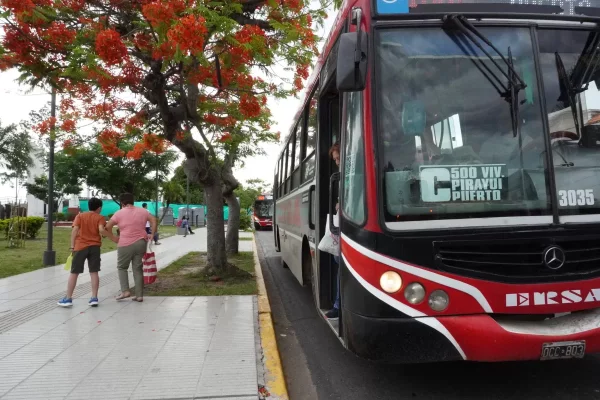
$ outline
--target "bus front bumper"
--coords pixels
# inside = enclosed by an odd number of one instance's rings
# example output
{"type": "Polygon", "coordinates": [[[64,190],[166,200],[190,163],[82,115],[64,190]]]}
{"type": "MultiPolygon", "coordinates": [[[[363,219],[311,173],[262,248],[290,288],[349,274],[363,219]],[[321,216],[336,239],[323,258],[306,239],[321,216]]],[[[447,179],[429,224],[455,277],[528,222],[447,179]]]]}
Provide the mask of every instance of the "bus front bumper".
{"type": "Polygon", "coordinates": [[[588,354],[600,352],[600,309],[587,310],[541,321],[533,321],[511,320],[509,316],[494,317],[487,314],[456,316],[411,318],[376,318],[359,315],[344,309],[342,319],[347,335],[345,341],[349,350],[361,357],[382,362],[397,363],[413,363],[464,360],[488,362],[566,358],[588,354]]]}

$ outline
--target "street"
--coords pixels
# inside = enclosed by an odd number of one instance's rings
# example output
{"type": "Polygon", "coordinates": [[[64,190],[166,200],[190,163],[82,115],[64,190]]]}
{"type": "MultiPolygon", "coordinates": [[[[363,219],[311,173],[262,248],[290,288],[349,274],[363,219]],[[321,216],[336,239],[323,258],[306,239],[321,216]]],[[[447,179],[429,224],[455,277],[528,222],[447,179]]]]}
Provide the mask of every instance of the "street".
{"type": "Polygon", "coordinates": [[[272,308],[278,342],[291,400],[306,399],[342,399],[346,400],[387,399],[600,399],[600,355],[590,356],[582,360],[544,362],[484,363],[452,363],[405,365],[380,365],[360,359],[349,353],[317,314],[309,287],[301,287],[290,271],[282,267],[280,256],[274,249],[272,231],[256,233],[259,254],[272,308]]]}

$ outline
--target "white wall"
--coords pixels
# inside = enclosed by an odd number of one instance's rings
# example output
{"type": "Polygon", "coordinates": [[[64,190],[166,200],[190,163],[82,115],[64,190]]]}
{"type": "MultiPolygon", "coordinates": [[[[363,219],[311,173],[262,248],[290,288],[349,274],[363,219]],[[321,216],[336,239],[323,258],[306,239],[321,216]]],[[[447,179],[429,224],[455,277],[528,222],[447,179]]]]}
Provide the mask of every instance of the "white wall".
{"type": "MultiPolygon", "coordinates": [[[[44,202],[38,199],[33,196],[28,194],[27,197],[27,215],[31,216],[44,217],[44,202]]],[[[34,183],[34,178],[38,176],[45,175],[46,173],[41,162],[40,157],[36,157],[32,157],[34,162],[32,167],[29,168],[27,183],[34,183]]],[[[37,154],[40,149],[34,146],[32,154],[37,154]]]]}

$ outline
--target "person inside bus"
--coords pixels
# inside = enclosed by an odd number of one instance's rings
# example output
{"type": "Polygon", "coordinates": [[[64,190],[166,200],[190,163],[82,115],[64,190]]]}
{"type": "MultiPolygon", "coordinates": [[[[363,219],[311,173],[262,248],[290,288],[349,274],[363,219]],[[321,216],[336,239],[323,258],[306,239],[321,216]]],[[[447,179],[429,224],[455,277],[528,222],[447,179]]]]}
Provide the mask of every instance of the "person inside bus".
{"type": "MultiPolygon", "coordinates": [[[[328,319],[334,319],[339,317],[340,297],[340,287],[339,260],[339,256],[333,255],[333,259],[337,265],[336,272],[336,288],[335,299],[334,303],[333,308],[326,312],[325,315],[328,319]]],[[[340,166],[340,147],[339,142],[335,142],[329,151],[329,155],[334,161],[336,165],[338,170],[340,166]]],[[[337,193],[336,193],[338,201],[336,203],[336,215],[339,211],[339,188],[337,193]]],[[[334,192],[329,195],[334,195],[334,192]]]]}

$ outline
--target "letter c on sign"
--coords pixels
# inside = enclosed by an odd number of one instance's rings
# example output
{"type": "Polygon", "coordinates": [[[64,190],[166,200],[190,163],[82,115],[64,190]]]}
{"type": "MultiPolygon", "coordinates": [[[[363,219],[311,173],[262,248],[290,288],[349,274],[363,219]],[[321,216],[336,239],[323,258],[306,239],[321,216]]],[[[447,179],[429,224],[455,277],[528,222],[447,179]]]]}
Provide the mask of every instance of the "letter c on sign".
{"type": "Polygon", "coordinates": [[[420,173],[421,185],[421,197],[423,202],[445,202],[451,200],[451,190],[448,185],[444,185],[444,187],[440,187],[440,183],[450,183],[450,171],[445,168],[429,168],[423,169],[420,173]]]}
{"type": "Polygon", "coordinates": [[[390,4],[392,4],[398,1],[396,0],[383,0],[383,2],[390,4]]]}

